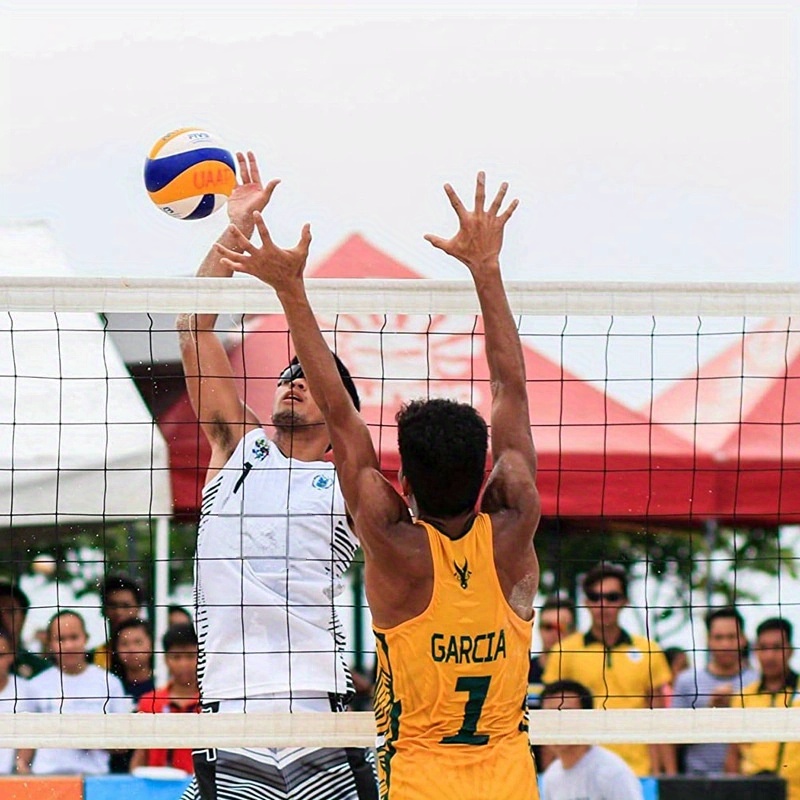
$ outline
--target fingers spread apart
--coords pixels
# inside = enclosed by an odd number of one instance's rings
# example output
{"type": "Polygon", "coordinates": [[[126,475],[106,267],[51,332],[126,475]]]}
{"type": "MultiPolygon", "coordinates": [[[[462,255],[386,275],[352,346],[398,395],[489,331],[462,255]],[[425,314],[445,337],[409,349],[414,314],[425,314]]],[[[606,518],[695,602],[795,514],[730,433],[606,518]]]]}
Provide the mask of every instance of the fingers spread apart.
{"type": "Polygon", "coordinates": [[[272,179],[263,190],[264,205],[268,204],[274,191],[280,183],[280,179],[272,179]]]}
{"type": "MultiPolygon", "coordinates": [[[[509,186],[506,181],[501,184],[489,208],[485,211],[486,190],[485,183],[485,173],[481,170],[477,176],[475,195],[475,202],[474,213],[486,213],[506,221],[511,215],[518,204],[518,200],[514,200],[504,212],[500,214],[500,208],[506,196],[509,186]]],[[[469,213],[451,184],[447,183],[444,188],[449,200],[459,219],[462,220],[469,213]]]]}
{"type": "Polygon", "coordinates": [[[500,187],[488,210],[489,214],[496,216],[504,199],[508,189],[508,182],[503,182],[500,187]]]}
{"type": "Polygon", "coordinates": [[[253,215],[254,221],[263,245],[272,244],[272,240],[261,213],[254,210],[253,215]]]}
{"type": "Polygon", "coordinates": [[[512,200],[507,209],[498,217],[503,223],[507,222],[517,208],[519,204],[519,200],[515,198],[516,199],[512,200]]]}
{"type": "Polygon", "coordinates": [[[246,155],[241,152],[236,152],[236,159],[238,164],[240,176],[240,183],[243,185],[252,183],[261,186],[261,177],[256,158],[252,151],[247,151],[246,155]]]}
{"type": "Polygon", "coordinates": [[[235,250],[230,249],[217,242],[214,247],[221,257],[220,262],[223,266],[237,272],[247,272],[247,264],[252,255],[246,255],[235,250]]]}
{"type": "Polygon", "coordinates": [[[261,185],[261,178],[259,169],[255,155],[252,151],[247,151],[247,159],[249,167],[249,173],[251,182],[261,185]]]}
{"type": "Polygon", "coordinates": [[[430,234],[424,235],[424,239],[428,241],[431,245],[438,249],[444,250],[447,240],[441,237],[430,234]]]}
{"type": "Polygon", "coordinates": [[[468,213],[462,202],[453,188],[449,183],[444,185],[444,189],[453,208],[457,215],[460,221],[468,213]]]}
{"type": "Polygon", "coordinates": [[[238,252],[246,252],[253,253],[253,246],[249,239],[246,237],[236,225],[231,224],[228,228],[228,232],[232,237],[234,243],[238,249],[238,252]]]}

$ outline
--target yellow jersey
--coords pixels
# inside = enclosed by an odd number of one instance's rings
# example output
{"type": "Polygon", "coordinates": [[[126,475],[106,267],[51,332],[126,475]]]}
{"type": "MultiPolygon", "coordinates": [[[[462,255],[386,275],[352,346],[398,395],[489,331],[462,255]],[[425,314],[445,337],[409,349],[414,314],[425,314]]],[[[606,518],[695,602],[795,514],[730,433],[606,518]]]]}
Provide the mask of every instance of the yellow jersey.
{"type": "Polygon", "coordinates": [[[109,642],[103,643],[105,644],[100,645],[91,652],[91,663],[92,663],[104,669],[108,670],[111,668],[112,656],[109,642]]]}
{"type": "MultiPolygon", "coordinates": [[[[739,745],[741,760],[740,768],[743,774],[750,775],[769,772],[782,776],[787,782],[787,800],[800,800],[800,742],[755,742],[747,744],[743,743],[739,745]]],[[[798,684],[798,675],[790,671],[784,689],[777,692],[768,692],[759,680],[745,687],[740,695],[734,695],[731,700],[731,707],[754,708],[785,707],[797,707],[800,715],[800,699],[797,694],[798,684]]]]}
{"type": "MultiPolygon", "coordinates": [[[[609,648],[591,633],[575,633],[563,639],[548,654],[543,680],[545,684],[560,680],[575,680],[587,687],[593,693],[595,708],[647,708],[654,692],[670,682],[671,674],[666,658],[658,645],[645,638],[621,630],[618,641],[609,648]]],[[[606,749],[616,752],[639,777],[652,774],[650,750],[647,744],[607,744],[606,749]]]]}
{"type": "Polygon", "coordinates": [[[418,522],[426,531],[433,562],[433,592],[427,609],[418,616],[389,629],[374,627],[378,664],[374,704],[378,731],[378,767],[382,800],[487,800],[537,800],[536,774],[529,744],[526,697],[532,622],[521,619],[506,600],[494,565],[492,519],[480,513],[464,536],[452,541],[428,523],[418,522]]]}

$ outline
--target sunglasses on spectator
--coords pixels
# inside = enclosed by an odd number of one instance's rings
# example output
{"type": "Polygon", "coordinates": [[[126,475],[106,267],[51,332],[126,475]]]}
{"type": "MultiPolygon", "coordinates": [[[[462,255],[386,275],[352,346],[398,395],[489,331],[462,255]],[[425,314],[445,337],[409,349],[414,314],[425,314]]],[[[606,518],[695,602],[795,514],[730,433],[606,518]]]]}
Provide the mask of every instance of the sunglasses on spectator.
{"type": "Polygon", "coordinates": [[[590,602],[595,603],[602,601],[613,603],[619,602],[624,599],[624,593],[617,591],[604,592],[586,591],[586,597],[590,602]]]}
{"type": "Polygon", "coordinates": [[[561,631],[562,629],[560,625],[556,623],[542,622],[539,627],[541,631],[550,632],[557,631],[561,631]]]}

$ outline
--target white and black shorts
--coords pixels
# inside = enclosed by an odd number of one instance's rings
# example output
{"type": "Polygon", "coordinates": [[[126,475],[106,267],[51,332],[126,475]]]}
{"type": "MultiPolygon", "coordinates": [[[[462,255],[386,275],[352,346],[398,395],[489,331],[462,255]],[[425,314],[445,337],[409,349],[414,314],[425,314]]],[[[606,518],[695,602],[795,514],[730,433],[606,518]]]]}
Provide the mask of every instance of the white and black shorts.
{"type": "MultiPolygon", "coordinates": [[[[193,753],[195,777],[183,795],[182,800],[378,800],[378,789],[373,751],[361,748],[240,748],[200,750],[193,753]]],[[[219,711],[219,704],[210,704],[206,711],[219,711]]]]}
{"type": "Polygon", "coordinates": [[[250,749],[201,751],[194,754],[195,778],[185,792],[182,800],[320,800],[377,800],[378,794],[372,752],[361,748],[333,749],[288,748],[276,750],[256,750],[250,749]]]}

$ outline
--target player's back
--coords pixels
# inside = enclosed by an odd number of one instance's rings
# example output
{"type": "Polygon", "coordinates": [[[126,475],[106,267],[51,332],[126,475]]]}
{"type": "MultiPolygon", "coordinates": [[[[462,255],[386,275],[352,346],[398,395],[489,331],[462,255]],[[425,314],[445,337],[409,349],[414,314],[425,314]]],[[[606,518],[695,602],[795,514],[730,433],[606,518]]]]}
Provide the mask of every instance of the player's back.
{"type": "Polygon", "coordinates": [[[379,737],[379,760],[382,797],[386,800],[415,800],[426,798],[469,800],[490,797],[496,800],[537,797],[535,772],[529,746],[525,706],[532,621],[521,620],[505,599],[494,565],[492,524],[489,515],[480,514],[466,534],[453,541],[424,522],[434,567],[433,594],[425,612],[390,629],[375,628],[378,662],[375,706],[379,737]]]}

